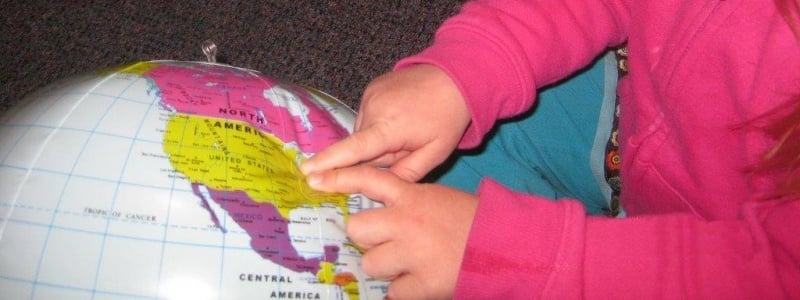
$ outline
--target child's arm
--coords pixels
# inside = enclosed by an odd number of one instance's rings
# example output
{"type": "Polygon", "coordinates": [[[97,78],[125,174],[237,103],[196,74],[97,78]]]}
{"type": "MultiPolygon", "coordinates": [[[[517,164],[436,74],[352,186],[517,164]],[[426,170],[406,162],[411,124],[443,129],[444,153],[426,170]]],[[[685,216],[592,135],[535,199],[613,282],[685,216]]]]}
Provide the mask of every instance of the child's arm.
{"type": "Polygon", "coordinates": [[[366,162],[371,165],[390,166],[393,172],[407,180],[418,180],[447,157],[459,142],[462,147],[476,147],[498,118],[510,117],[525,111],[533,104],[536,89],[566,76],[591,62],[609,46],[623,41],[625,36],[620,29],[622,5],[614,0],[516,1],[477,1],[466,3],[460,14],[449,20],[440,28],[433,45],[421,54],[399,62],[395,71],[379,78],[368,87],[363,98],[355,132],[352,136],[309,159],[301,168],[305,174],[366,162]],[[466,125],[470,128],[464,137],[466,125]]]}
{"type": "Polygon", "coordinates": [[[587,217],[577,201],[550,201],[538,197],[516,193],[492,182],[484,182],[479,191],[480,200],[464,256],[456,296],[478,299],[508,298],[549,299],[599,298],[606,299],[773,299],[796,298],[800,296],[800,236],[796,233],[800,225],[800,201],[784,201],[749,203],[741,206],[742,218],[737,220],[705,221],[689,214],[670,214],[621,219],[587,217]]]}
{"type": "Polygon", "coordinates": [[[434,64],[447,72],[463,95],[471,114],[471,123],[460,145],[465,148],[477,146],[484,136],[493,126],[496,120],[511,117],[528,110],[536,100],[536,91],[565,77],[586,66],[609,48],[620,44],[628,37],[625,28],[628,21],[626,4],[618,0],[505,1],[471,1],[466,3],[459,14],[445,22],[438,30],[433,44],[420,54],[401,60],[396,68],[422,63],[434,64]]]}
{"type": "Polygon", "coordinates": [[[369,274],[392,282],[389,292],[392,299],[426,298],[493,299],[569,299],[590,298],[613,299],[779,299],[800,297],[800,235],[796,234],[800,224],[800,201],[753,203],[742,206],[742,219],[726,221],[705,221],[689,214],[657,215],[624,219],[587,217],[580,202],[569,200],[555,201],[511,191],[491,181],[484,181],[479,190],[480,201],[474,196],[439,185],[409,183],[387,172],[368,167],[353,167],[312,175],[312,185],[318,189],[353,193],[360,192],[371,198],[385,203],[386,207],[365,211],[353,216],[346,230],[353,241],[367,249],[361,265],[369,274]]]}

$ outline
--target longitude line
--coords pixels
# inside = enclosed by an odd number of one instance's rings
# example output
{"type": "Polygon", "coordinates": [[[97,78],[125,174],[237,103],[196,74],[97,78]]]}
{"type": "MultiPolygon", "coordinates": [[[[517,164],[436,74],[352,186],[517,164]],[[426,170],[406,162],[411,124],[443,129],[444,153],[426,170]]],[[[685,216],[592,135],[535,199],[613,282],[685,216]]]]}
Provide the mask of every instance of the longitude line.
{"type": "MultiPolygon", "coordinates": [[[[119,194],[120,186],[123,186],[122,178],[128,165],[130,156],[136,140],[135,138],[139,133],[147,117],[147,113],[145,113],[140,121],[136,132],[130,140],[131,143],[127,154],[118,178],[116,188],[112,196],[109,211],[113,211],[116,204],[116,200],[119,194]]],[[[97,287],[98,283],[98,279],[103,261],[105,256],[105,249],[109,234],[108,230],[112,220],[109,217],[106,221],[106,225],[102,236],[102,240],[98,262],[95,272],[95,277],[92,289],[92,300],[96,297],[98,292],[97,287]]],[[[117,103],[120,98],[119,95],[123,94],[141,78],[141,77],[131,81],[128,86],[117,95],[101,120],[106,117],[113,106],[117,103]]],[[[114,73],[113,75],[119,75],[139,64],[134,64],[114,73]]],[[[152,108],[152,102],[148,109],[152,108]]]]}
{"type": "MultiPolygon", "coordinates": [[[[55,206],[47,232],[45,236],[34,277],[33,286],[31,293],[31,300],[35,297],[36,292],[39,281],[38,277],[47,248],[50,235],[53,229],[53,224],[58,213],[58,209],[63,199],[63,195],[71,179],[71,174],[81,159],[76,159],[71,168],[60,194],[59,199],[55,206]]],[[[45,139],[42,144],[46,146],[53,138],[66,121],[86,100],[90,94],[116,75],[120,72],[116,72],[105,77],[96,84],[75,103],[59,122],[59,124],[48,135],[45,139]]],[[[43,145],[39,150],[25,176],[24,183],[30,178],[32,171],[32,167],[40,158],[44,151],[45,147],[43,145]]],[[[90,139],[88,137],[77,157],[80,158],[86,148],[90,139]]],[[[97,121],[98,123],[104,118],[100,117],[97,121]]],[[[21,188],[17,192],[21,192],[21,188]]],[[[17,198],[14,199],[15,203],[17,198]]]]}

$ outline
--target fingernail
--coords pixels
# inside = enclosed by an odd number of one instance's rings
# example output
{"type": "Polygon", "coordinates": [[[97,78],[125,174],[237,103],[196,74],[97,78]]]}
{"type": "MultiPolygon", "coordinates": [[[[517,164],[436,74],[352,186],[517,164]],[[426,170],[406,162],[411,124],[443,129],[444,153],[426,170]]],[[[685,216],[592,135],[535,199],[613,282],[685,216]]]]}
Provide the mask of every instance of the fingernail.
{"type": "Polygon", "coordinates": [[[306,180],[309,186],[315,189],[318,189],[320,182],[321,184],[322,179],[321,175],[317,174],[312,174],[307,177],[306,180]]]}
{"type": "Polygon", "coordinates": [[[303,162],[299,167],[300,171],[305,175],[308,175],[312,173],[313,171],[313,166],[310,164],[306,162],[303,162]]]}

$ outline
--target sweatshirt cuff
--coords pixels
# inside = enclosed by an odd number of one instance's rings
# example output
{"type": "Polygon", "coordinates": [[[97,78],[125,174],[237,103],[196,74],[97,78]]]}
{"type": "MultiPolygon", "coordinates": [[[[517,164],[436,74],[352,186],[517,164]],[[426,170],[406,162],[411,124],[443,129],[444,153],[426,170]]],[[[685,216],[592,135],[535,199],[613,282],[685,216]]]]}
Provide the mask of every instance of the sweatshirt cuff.
{"type": "Polygon", "coordinates": [[[483,136],[492,128],[496,120],[516,115],[528,109],[532,103],[535,96],[535,88],[534,79],[526,75],[531,72],[523,72],[517,69],[524,63],[512,61],[506,51],[495,43],[475,39],[478,35],[471,29],[458,26],[440,29],[434,44],[419,54],[400,60],[393,69],[397,70],[415,64],[429,64],[439,67],[455,82],[465,100],[471,116],[471,122],[458,148],[470,148],[478,146],[482,141],[483,136]],[[465,45],[486,45],[478,47],[469,47],[465,45]]]}
{"type": "Polygon", "coordinates": [[[478,188],[479,204],[465,251],[455,293],[455,299],[533,299],[555,295],[562,297],[569,295],[579,298],[582,292],[583,246],[583,235],[585,231],[585,212],[580,203],[570,200],[552,200],[514,192],[489,179],[484,179],[478,188]]]}

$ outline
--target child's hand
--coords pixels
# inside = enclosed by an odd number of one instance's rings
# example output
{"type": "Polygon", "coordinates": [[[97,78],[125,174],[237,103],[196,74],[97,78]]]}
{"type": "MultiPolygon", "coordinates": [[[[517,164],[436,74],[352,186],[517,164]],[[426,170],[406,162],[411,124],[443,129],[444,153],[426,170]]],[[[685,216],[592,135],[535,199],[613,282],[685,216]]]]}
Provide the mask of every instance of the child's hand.
{"type": "Polygon", "coordinates": [[[478,202],[477,197],[445,186],[430,184],[410,183],[389,172],[366,166],[357,166],[312,174],[308,181],[314,188],[326,191],[349,193],[361,193],[374,200],[384,203],[385,207],[363,211],[351,216],[347,226],[347,232],[352,241],[366,250],[361,262],[364,271],[375,278],[391,281],[388,297],[392,299],[439,299],[452,298],[469,232],[478,202]]]}
{"type": "Polygon", "coordinates": [[[445,160],[456,147],[470,121],[470,116],[459,90],[449,77],[440,69],[431,65],[418,65],[386,74],[376,79],[366,88],[355,127],[354,134],[318,153],[301,166],[301,170],[306,174],[363,163],[373,166],[389,167],[392,172],[404,179],[412,182],[420,179],[432,169],[445,160]]]}

